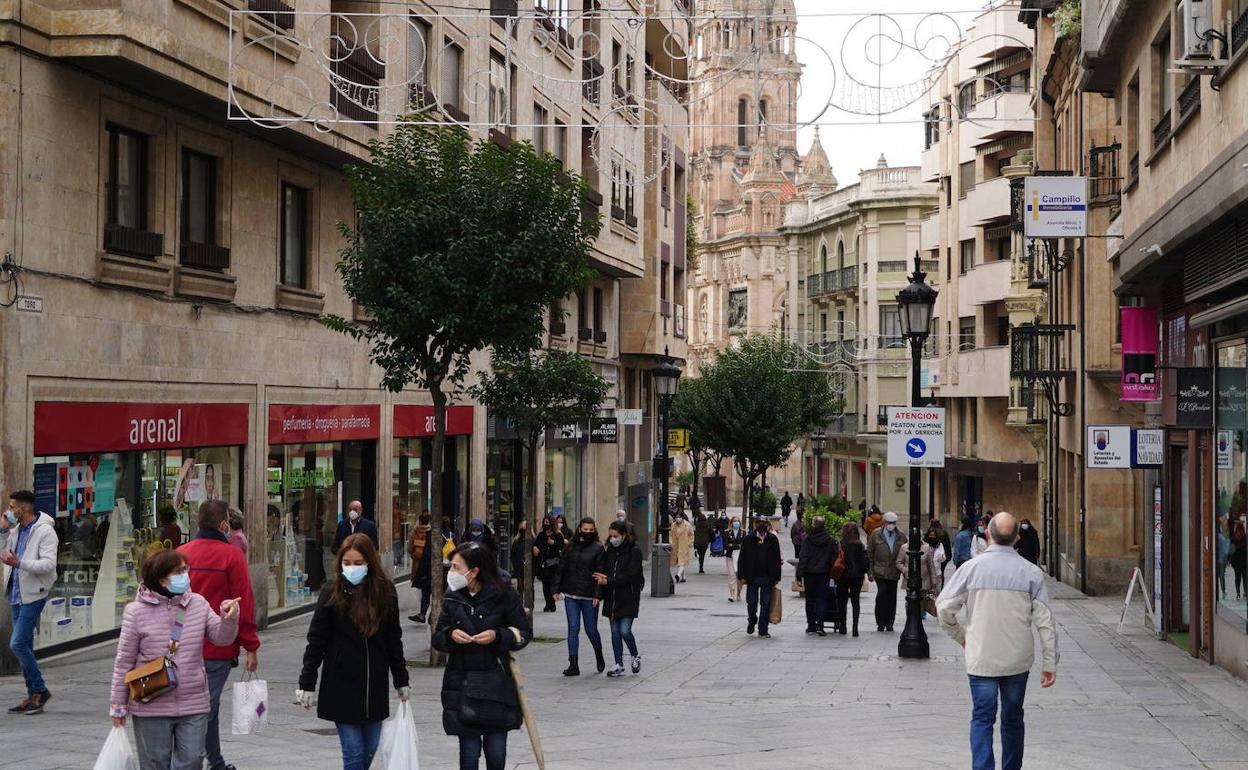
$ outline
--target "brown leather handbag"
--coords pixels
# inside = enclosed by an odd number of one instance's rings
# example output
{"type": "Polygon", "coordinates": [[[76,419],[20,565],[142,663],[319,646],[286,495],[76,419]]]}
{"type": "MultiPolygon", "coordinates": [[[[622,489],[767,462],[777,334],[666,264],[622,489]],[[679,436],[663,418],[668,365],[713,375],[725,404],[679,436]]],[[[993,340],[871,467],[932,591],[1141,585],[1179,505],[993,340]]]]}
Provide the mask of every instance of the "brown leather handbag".
{"type": "Polygon", "coordinates": [[[129,695],[132,700],[146,704],[177,687],[177,671],[174,656],[180,640],[186,616],[185,610],[179,609],[176,613],[170,640],[168,652],[162,656],[142,663],[125,674],[124,679],[129,691],[129,695]]]}

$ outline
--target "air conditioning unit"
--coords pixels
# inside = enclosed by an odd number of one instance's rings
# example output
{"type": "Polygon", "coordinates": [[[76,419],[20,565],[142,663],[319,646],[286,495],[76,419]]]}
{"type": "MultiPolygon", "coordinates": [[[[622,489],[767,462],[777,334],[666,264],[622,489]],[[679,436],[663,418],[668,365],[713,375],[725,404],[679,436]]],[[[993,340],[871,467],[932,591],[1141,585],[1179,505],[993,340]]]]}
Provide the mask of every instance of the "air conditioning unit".
{"type": "Polygon", "coordinates": [[[1222,49],[1220,53],[1225,54],[1225,36],[1214,26],[1212,10],[1212,0],[1180,0],[1178,11],[1179,34],[1178,49],[1182,56],[1174,62],[1175,69],[1170,71],[1176,74],[1215,74],[1218,68],[1227,65],[1227,60],[1215,58],[1214,41],[1221,41],[1222,49]]]}

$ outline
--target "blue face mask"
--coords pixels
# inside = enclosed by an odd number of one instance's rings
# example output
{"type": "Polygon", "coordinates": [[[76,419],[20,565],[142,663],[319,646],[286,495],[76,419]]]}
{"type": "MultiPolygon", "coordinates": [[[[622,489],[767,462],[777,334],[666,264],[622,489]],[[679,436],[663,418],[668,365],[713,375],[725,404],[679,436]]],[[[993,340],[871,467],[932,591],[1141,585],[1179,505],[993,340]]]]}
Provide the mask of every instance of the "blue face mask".
{"type": "Polygon", "coordinates": [[[342,575],[347,581],[353,585],[359,585],[368,573],[368,565],[342,565],[342,575]]]}
{"type": "Polygon", "coordinates": [[[186,593],[190,588],[190,581],[189,574],[185,573],[178,573],[170,576],[168,590],[171,594],[180,595],[186,593]]]}
{"type": "Polygon", "coordinates": [[[10,524],[15,526],[18,525],[18,519],[15,513],[11,510],[6,510],[4,514],[6,519],[10,522],[10,524]]]}

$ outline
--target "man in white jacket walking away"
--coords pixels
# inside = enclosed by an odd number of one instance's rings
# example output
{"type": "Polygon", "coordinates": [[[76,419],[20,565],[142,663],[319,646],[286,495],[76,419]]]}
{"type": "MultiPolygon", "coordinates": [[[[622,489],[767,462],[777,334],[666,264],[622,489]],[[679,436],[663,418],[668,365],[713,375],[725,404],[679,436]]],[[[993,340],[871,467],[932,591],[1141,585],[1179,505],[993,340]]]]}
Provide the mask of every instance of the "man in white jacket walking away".
{"type": "Polygon", "coordinates": [[[990,544],[983,553],[956,571],[941,593],[936,605],[943,631],[964,647],[973,705],[970,733],[973,770],[996,770],[992,739],[999,700],[1001,705],[1002,770],[1020,770],[1024,751],[1024,700],[1029,673],[1034,660],[1033,625],[1039,633],[1042,647],[1041,686],[1048,688],[1055,683],[1058,658],[1056,635],[1043,572],[1018,554],[1013,547],[1018,535],[1018,522],[1008,513],[1000,512],[989,521],[987,536],[990,544]],[[965,605],[966,622],[959,621],[958,614],[965,605]]]}

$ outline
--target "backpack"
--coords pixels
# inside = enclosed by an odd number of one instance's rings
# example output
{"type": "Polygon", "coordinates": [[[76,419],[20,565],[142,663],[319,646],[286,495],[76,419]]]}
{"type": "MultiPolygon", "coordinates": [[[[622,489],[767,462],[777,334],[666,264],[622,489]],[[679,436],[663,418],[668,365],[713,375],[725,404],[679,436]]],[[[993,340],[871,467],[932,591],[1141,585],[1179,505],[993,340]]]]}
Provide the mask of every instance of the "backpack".
{"type": "Polygon", "coordinates": [[[719,557],[724,555],[724,542],[722,532],[717,532],[710,544],[710,552],[713,557],[719,557]]]}

